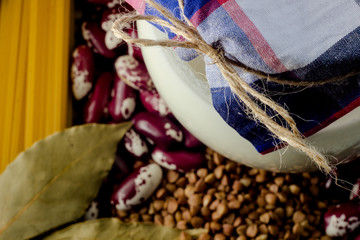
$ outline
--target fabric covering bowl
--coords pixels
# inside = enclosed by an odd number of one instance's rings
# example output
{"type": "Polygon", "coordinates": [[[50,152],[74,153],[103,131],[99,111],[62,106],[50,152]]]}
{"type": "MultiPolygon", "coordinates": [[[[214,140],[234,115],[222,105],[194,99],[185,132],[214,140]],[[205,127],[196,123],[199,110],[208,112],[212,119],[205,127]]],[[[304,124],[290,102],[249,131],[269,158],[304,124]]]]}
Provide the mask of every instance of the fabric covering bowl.
{"type": "MultiPolygon", "coordinates": [[[[182,61],[172,49],[159,47],[143,47],[142,50],[145,63],[157,89],[169,106],[176,118],[194,135],[205,144],[226,157],[251,167],[280,172],[295,172],[316,170],[317,168],[307,156],[291,147],[287,147],[264,155],[258,153],[251,143],[239,135],[236,131],[226,124],[213,107],[209,88],[204,71],[205,67],[203,59],[199,57],[189,62],[182,61]]],[[[328,155],[333,163],[352,161],[360,156],[360,106],[307,139],[309,142],[328,155]]],[[[152,25],[144,21],[138,21],[139,38],[156,39],[167,39],[166,35],[152,25]]]]}

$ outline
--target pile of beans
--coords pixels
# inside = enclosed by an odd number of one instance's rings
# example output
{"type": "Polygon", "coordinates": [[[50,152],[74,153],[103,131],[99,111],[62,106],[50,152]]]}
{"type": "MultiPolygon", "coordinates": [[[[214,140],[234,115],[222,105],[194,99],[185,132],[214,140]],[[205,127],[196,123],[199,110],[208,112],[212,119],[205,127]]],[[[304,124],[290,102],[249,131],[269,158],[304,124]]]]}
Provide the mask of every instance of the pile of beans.
{"type": "MultiPolygon", "coordinates": [[[[163,168],[184,172],[201,167],[205,162],[204,145],[182,126],[175,118],[166,104],[157,91],[143,61],[140,48],[117,39],[110,29],[120,13],[133,11],[131,7],[125,3],[116,4],[112,1],[91,0],[78,7],[84,11],[77,12],[77,23],[79,35],[77,45],[72,55],[71,76],[75,115],[74,124],[91,123],[106,123],[111,124],[132,121],[134,126],[126,134],[118,146],[114,167],[111,176],[116,187],[113,191],[111,202],[118,210],[127,210],[142,203],[150,197],[162,181],[163,168]],[[151,158],[154,162],[141,166],[136,164],[146,162],[151,158]]],[[[130,26],[125,30],[132,36],[137,37],[137,32],[135,26],[130,26]]]]}
{"type": "MultiPolygon", "coordinates": [[[[258,240],[269,239],[331,239],[325,233],[334,237],[346,237],[343,239],[355,239],[360,225],[360,209],[359,198],[360,180],[357,167],[351,182],[356,182],[348,200],[349,191],[340,191],[331,180],[327,181],[321,173],[286,174],[274,173],[246,167],[226,159],[202,144],[176,120],[164,101],[158,93],[144,64],[140,49],[115,38],[110,29],[119,14],[133,10],[125,3],[118,5],[114,0],[88,0],[84,2],[76,1],[77,6],[76,33],[78,44],[74,51],[71,71],[72,87],[74,99],[74,124],[91,123],[117,123],[125,121],[133,121],[133,126],[118,145],[114,167],[98,198],[90,207],[85,216],[86,219],[107,216],[102,211],[128,222],[149,222],[182,229],[199,228],[208,229],[208,233],[201,235],[199,239],[229,239],[233,240],[254,239],[258,240]],[[336,197],[331,194],[340,192],[336,197]]],[[[133,36],[137,35],[136,28],[129,25],[126,31],[133,36]]],[[[189,237],[183,234],[184,240],[189,237]]]]}
{"type": "Polygon", "coordinates": [[[184,173],[168,170],[164,171],[165,176],[155,194],[144,204],[134,209],[127,211],[116,211],[117,216],[125,222],[152,222],[181,229],[198,228],[205,228],[209,230],[209,234],[203,234],[199,239],[203,240],[208,239],[232,239],[236,240],[251,239],[319,239],[323,240],[332,238],[325,235],[322,216],[335,201],[329,201],[323,187],[324,180],[322,175],[317,173],[289,174],[273,173],[243,166],[227,159],[207,148],[206,154],[207,162],[202,168],[184,173]]]}

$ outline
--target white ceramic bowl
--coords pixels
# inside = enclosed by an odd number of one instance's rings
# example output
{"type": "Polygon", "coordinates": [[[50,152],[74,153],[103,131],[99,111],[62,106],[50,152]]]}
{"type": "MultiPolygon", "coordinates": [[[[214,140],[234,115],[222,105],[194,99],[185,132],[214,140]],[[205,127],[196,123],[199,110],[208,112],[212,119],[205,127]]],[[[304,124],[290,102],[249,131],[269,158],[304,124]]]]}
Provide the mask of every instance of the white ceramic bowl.
{"type": "MultiPolygon", "coordinates": [[[[188,63],[180,59],[173,50],[160,47],[142,47],[145,62],[149,72],[158,90],[169,106],[176,118],[191,132],[206,145],[225,156],[233,160],[249,166],[273,171],[288,172],[310,171],[317,169],[313,162],[303,154],[289,147],[264,155],[259,154],[251,144],[223,121],[212,105],[210,91],[205,76],[203,59],[198,58],[188,63]]],[[[346,161],[354,159],[360,156],[360,106],[340,119],[308,138],[312,144],[329,155],[336,157],[337,161],[346,161]]],[[[145,21],[138,21],[139,38],[160,39],[166,39],[166,35],[145,21]]]]}

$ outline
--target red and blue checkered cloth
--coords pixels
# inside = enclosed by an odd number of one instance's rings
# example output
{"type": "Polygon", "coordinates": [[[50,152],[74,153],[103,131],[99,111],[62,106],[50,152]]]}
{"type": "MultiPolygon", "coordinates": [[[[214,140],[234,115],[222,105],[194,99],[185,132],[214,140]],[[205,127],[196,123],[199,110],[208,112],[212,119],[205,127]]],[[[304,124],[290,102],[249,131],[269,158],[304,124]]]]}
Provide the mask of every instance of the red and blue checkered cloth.
{"type": "MultiPolygon", "coordinates": [[[[238,61],[250,67],[275,76],[297,81],[318,81],[344,75],[350,72],[360,69],[360,0],[278,0],[274,1],[258,0],[184,0],[184,12],[197,29],[207,43],[223,49],[228,57],[238,61]]],[[[313,87],[292,87],[263,81],[252,75],[237,69],[240,76],[260,92],[264,92],[274,100],[289,110],[299,129],[306,136],[310,136],[343,116],[360,105],[360,74],[340,82],[313,87]]],[[[206,71],[211,90],[213,105],[222,118],[242,136],[250,141],[260,153],[267,153],[273,151],[279,143],[266,129],[250,119],[244,112],[239,102],[234,96],[215,64],[206,64],[206,71]]],[[[162,16],[146,5],[140,0],[127,0],[141,14],[162,16]]],[[[177,0],[156,0],[162,5],[170,10],[176,17],[180,18],[180,12],[177,0]]],[[[177,49],[179,56],[185,60],[189,60],[196,56],[193,50],[177,49]]],[[[170,32],[168,38],[175,38],[174,34],[170,32]]],[[[212,61],[206,58],[207,63],[212,61]]]]}

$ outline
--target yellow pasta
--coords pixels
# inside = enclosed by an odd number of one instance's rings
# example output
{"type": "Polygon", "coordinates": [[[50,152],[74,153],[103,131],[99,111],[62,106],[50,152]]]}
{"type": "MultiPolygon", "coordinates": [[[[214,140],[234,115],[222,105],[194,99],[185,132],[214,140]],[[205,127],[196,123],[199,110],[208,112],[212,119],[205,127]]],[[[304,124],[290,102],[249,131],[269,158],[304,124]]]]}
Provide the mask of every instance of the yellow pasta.
{"type": "Polygon", "coordinates": [[[36,74],[36,52],[37,30],[39,26],[37,24],[38,7],[36,6],[40,3],[36,0],[33,0],[32,4],[30,4],[30,15],[29,24],[31,28],[29,32],[29,37],[28,62],[27,78],[26,97],[26,104],[25,108],[26,114],[25,133],[24,138],[25,136],[25,146],[26,148],[31,146],[33,142],[34,135],[35,109],[35,103],[34,94],[36,89],[38,94],[41,93],[35,88],[36,74]]]}
{"type": "MultiPolygon", "coordinates": [[[[51,58],[46,64],[45,68],[47,69],[47,74],[46,78],[51,81],[46,81],[46,92],[45,92],[47,100],[45,104],[45,111],[49,114],[46,114],[45,129],[45,135],[51,134],[53,130],[54,132],[55,127],[54,120],[54,114],[53,114],[55,106],[54,99],[54,85],[55,79],[54,72],[55,64],[53,59],[55,55],[55,51],[54,47],[49,46],[54,43],[54,35],[57,30],[55,24],[55,17],[53,17],[48,19],[48,25],[47,32],[49,44],[47,50],[47,55],[51,58]]],[[[55,16],[57,10],[56,7],[56,1],[49,1],[49,6],[48,10],[50,15],[55,16]]]]}
{"type": "Polygon", "coordinates": [[[17,63],[18,65],[17,69],[16,86],[15,96],[13,126],[10,144],[10,152],[9,159],[15,158],[18,153],[24,149],[24,141],[25,113],[25,99],[26,79],[27,61],[28,45],[29,23],[29,12],[27,9],[29,6],[29,1],[23,0],[20,34],[19,55],[17,63]]]}
{"type": "Polygon", "coordinates": [[[21,17],[22,1],[18,0],[13,2],[9,2],[5,1],[5,5],[2,6],[2,9],[7,10],[11,12],[11,22],[8,22],[9,26],[5,35],[5,44],[2,48],[6,47],[5,54],[1,56],[7,58],[3,61],[4,67],[4,75],[1,77],[4,78],[6,82],[5,93],[5,106],[4,111],[6,114],[4,121],[2,136],[2,142],[3,148],[1,153],[3,159],[9,156],[10,148],[11,129],[13,128],[13,116],[14,110],[16,78],[17,70],[18,50],[20,38],[20,27],[21,17]]]}
{"type": "MultiPolygon", "coordinates": [[[[4,23],[9,20],[9,13],[8,8],[6,1],[0,1],[0,56],[6,56],[8,49],[5,44],[8,42],[6,35],[6,33],[9,29],[9,25],[4,23]]],[[[6,94],[7,85],[7,80],[6,61],[5,57],[0,57],[0,82],[1,86],[0,91],[0,109],[4,110],[6,105],[11,103],[5,103],[7,97],[6,94]]],[[[0,117],[0,159],[2,159],[0,163],[0,167],[2,170],[4,163],[5,165],[3,153],[6,147],[4,141],[5,121],[5,117],[7,113],[4,111],[3,117],[0,117]]]]}
{"type": "Polygon", "coordinates": [[[8,163],[20,152],[29,147],[36,141],[64,128],[69,126],[69,112],[68,73],[69,46],[71,5],[71,0],[55,0],[51,1],[45,0],[1,0],[0,5],[0,77],[0,108],[4,113],[4,117],[0,117],[0,172],[2,172],[8,163]]]}

